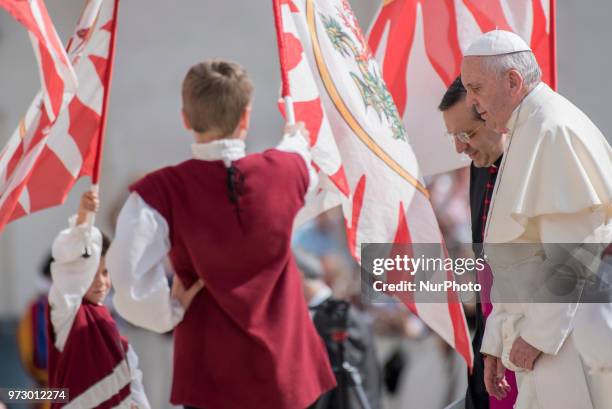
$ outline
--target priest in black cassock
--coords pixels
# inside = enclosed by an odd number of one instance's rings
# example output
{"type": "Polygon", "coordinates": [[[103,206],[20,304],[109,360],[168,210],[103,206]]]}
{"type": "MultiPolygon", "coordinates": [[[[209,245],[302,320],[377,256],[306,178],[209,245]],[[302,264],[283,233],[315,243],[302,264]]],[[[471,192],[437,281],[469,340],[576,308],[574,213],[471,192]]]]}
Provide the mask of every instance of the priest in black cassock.
{"type": "MultiPolygon", "coordinates": [[[[479,256],[488,209],[497,175],[497,170],[503,154],[503,136],[485,127],[485,124],[476,111],[467,105],[465,101],[466,91],[459,77],[450,86],[446,92],[438,108],[442,111],[448,135],[452,138],[457,152],[467,154],[472,161],[470,168],[470,202],[472,233],[472,239],[475,254],[479,256]]],[[[502,401],[491,401],[484,384],[484,370],[483,359],[479,352],[484,331],[485,316],[490,310],[490,303],[485,300],[478,299],[475,320],[476,329],[472,344],[475,352],[473,373],[468,376],[468,389],[466,395],[466,409],[511,409],[516,395],[516,388],[512,389],[502,401]]],[[[479,276],[479,280],[484,280],[483,287],[491,284],[490,278],[479,276]]]]}

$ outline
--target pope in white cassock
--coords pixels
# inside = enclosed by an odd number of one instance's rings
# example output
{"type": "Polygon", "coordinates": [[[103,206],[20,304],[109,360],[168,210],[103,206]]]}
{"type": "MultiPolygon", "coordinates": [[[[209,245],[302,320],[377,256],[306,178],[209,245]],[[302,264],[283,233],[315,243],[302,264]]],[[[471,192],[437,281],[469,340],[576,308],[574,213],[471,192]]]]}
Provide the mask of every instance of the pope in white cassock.
{"type": "MultiPolygon", "coordinates": [[[[516,372],[519,391],[515,409],[612,409],[612,303],[587,303],[579,297],[563,303],[538,302],[537,294],[544,284],[533,272],[558,263],[558,254],[549,243],[601,243],[602,249],[612,238],[612,150],[603,135],[584,113],[541,81],[541,71],[529,46],[517,35],[506,31],[496,30],[482,35],[465,52],[460,75],[467,91],[466,102],[479,112],[489,127],[507,135],[504,153],[487,219],[484,241],[485,250],[494,275],[493,298],[501,288],[520,288],[531,296],[517,300],[500,297],[487,321],[481,351],[485,356],[485,382],[488,393],[501,399],[509,388],[503,377],[504,366],[516,372]],[[493,249],[504,247],[502,253],[493,249]]],[[[592,277],[577,275],[576,294],[592,277]]],[[[584,265],[600,258],[591,256],[584,265]]],[[[586,254],[579,247],[576,254],[586,254]]]]}

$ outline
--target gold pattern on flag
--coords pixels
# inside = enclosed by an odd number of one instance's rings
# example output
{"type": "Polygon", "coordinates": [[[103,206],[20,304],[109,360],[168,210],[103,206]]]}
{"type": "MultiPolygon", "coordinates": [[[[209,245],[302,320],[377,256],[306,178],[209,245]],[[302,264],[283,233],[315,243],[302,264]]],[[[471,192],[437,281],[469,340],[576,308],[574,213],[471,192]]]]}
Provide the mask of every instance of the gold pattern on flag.
{"type": "Polygon", "coordinates": [[[333,81],[323,58],[315,23],[315,14],[312,0],[307,0],[306,5],[306,12],[308,25],[311,35],[314,54],[318,69],[327,92],[343,119],[363,143],[380,159],[391,169],[412,185],[427,198],[429,198],[429,193],[426,187],[416,178],[412,175],[387,153],[361,125],[350,111],[340,95],[333,81]]]}

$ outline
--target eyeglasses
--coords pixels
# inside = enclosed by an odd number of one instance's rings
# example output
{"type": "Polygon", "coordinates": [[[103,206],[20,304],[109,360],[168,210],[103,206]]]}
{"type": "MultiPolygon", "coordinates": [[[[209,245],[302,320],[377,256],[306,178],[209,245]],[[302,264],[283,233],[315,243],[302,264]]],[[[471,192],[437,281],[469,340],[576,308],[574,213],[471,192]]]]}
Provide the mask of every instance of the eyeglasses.
{"type": "Polygon", "coordinates": [[[461,143],[467,144],[474,135],[481,129],[483,125],[478,126],[478,127],[471,131],[467,132],[464,131],[456,133],[452,133],[446,132],[446,136],[450,138],[451,140],[455,140],[461,143]]]}

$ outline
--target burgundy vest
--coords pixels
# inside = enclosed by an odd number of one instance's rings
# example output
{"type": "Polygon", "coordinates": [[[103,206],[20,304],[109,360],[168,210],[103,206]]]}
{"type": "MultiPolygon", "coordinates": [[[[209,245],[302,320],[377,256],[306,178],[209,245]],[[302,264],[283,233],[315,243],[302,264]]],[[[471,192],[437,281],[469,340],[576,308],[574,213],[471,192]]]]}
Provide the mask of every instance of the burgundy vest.
{"type": "MultiPolygon", "coordinates": [[[[49,341],[48,345],[49,351],[49,388],[69,388],[69,400],[73,400],[89,390],[94,385],[113,373],[114,369],[125,359],[127,363],[126,353],[128,346],[127,340],[121,336],[113,319],[108,309],[104,306],[92,304],[84,300],[77,313],[63,351],[59,351],[55,346],[55,335],[49,313],[47,315],[49,341]]],[[[112,396],[99,404],[95,409],[108,409],[116,407],[130,395],[129,376],[127,384],[115,385],[112,396]]],[[[62,408],[66,403],[54,403],[51,409],[62,408]]]]}
{"type": "Polygon", "coordinates": [[[157,210],[168,223],[171,243],[170,258],[176,273],[187,287],[200,277],[205,283],[204,289],[197,294],[181,322],[175,329],[174,372],[171,403],[210,409],[262,408],[271,409],[303,409],[336,384],[326,352],[309,316],[302,289],[301,279],[292,255],[290,245],[294,217],[302,206],[309,179],[306,166],[297,154],[268,149],[265,153],[249,155],[235,162],[234,187],[228,183],[228,170],[222,161],[191,160],[149,174],[131,187],[148,204],[157,210]],[[231,191],[237,192],[232,201],[231,191]]]}

